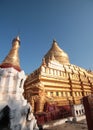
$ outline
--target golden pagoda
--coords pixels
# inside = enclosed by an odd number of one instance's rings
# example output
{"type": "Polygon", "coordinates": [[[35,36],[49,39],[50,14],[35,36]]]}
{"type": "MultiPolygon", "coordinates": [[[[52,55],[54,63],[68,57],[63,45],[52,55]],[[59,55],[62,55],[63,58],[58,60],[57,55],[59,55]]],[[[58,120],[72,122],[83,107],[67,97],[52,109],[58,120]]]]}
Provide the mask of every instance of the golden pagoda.
{"type": "Polygon", "coordinates": [[[42,63],[40,67],[30,74],[29,74],[27,78],[24,86],[25,92],[24,94],[26,99],[31,103],[33,110],[33,112],[39,113],[37,112],[43,112],[46,103],[52,104],[56,104],[56,106],[62,106],[74,104],[81,104],[83,95],[84,96],[89,95],[92,93],[93,93],[93,72],[89,71],[77,66],[70,63],[69,58],[67,53],[65,52],[60,48],[55,40],[53,40],[53,42],[52,46],[45,56],[43,58],[42,63]]]}
{"type": "Polygon", "coordinates": [[[20,44],[20,40],[18,35],[17,37],[13,39],[12,43],[12,47],[8,54],[5,58],[4,60],[0,65],[1,68],[7,68],[12,67],[19,71],[21,71],[20,64],[19,55],[18,51],[19,51],[20,44]]]}

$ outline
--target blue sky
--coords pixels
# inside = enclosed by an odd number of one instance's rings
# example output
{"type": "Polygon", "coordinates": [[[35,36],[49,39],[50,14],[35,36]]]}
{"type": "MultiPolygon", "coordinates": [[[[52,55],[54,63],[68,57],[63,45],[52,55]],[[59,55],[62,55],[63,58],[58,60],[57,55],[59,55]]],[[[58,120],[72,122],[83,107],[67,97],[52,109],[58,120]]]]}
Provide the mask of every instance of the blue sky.
{"type": "Polygon", "coordinates": [[[21,46],[19,51],[21,68],[26,72],[24,73],[30,73],[39,67],[41,64],[43,56],[45,55],[50,48],[52,44],[53,38],[57,41],[59,46],[68,54],[70,59],[70,63],[84,68],[93,70],[93,0],[0,0],[0,63],[2,62],[5,57],[8,53],[12,45],[11,43],[13,38],[19,35],[21,40],[21,46]]]}

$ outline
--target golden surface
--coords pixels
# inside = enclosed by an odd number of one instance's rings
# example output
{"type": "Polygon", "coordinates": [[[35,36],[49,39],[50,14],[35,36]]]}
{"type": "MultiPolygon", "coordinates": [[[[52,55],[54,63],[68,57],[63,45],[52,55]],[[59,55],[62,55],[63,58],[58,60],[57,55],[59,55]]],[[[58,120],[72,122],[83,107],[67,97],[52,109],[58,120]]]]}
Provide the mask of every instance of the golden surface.
{"type": "Polygon", "coordinates": [[[20,68],[20,63],[18,51],[20,46],[20,42],[19,37],[17,37],[13,40],[12,45],[12,47],[9,53],[5,58],[1,65],[2,66],[9,66],[7,65],[15,66],[19,68],[20,68]]]}
{"type": "Polygon", "coordinates": [[[28,101],[32,104],[33,110],[35,112],[42,112],[44,107],[44,104],[47,102],[51,104],[55,103],[56,104],[59,106],[75,104],[80,104],[83,96],[90,95],[92,92],[93,94],[93,72],[89,71],[86,70],[75,65],[69,63],[69,59],[67,54],[62,50],[59,48],[56,42],[57,41],[53,41],[53,44],[51,48],[48,52],[44,57],[41,65],[39,68],[29,75],[28,76],[24,86],[25,92],[25,94],[24,94],[28,101]]]}
{"type": "Polygon", "coordinates": [[[58,61],[58,62],[62,64],[66,64],[69,63],[69,58],[67,54],[60,48],[55,40],[54,39],[52,46],[48,52],[44,57],[46,62],[47,62],[52,59],[54,59],[58,61]]]}

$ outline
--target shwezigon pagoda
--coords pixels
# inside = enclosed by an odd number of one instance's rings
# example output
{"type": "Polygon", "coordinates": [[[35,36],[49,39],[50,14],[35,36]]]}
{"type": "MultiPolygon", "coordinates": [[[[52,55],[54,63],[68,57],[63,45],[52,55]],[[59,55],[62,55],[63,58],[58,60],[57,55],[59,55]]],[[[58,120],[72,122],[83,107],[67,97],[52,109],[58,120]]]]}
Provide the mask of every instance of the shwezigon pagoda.
{"type": "Polygon", "coordinates": [[[93,93],[93,72],[82,68],[78,66],[74,65],[70,63],[68,54],[61,49],[58,45],[58,44],[54,39],[51,47],[49,50],[42,59],[42,63],[41,63],[40,67],[35,70],[30,74],[24,77],[24,73],[25,72],[21,71],[20,64],[20,60],[18,54],[18,46],[21,45],[16,42],[19,42],[19,38],[12,42],[14,43],[8,55],[5,57],[4,61],[0,64],[0,100],[2,100],[2,104],[3,104],[3,100],[6,98],[9,105],[10,101],[9,99],[17,98],[15,99],[17,100],[21,100],[19,104],[24,105],[22,104],[22,100],[26,106],[25,99],[31,104],[32,110],[38,122],[38,124],[41,124],[46,122],[52,120],[63,118],[70,116],[75,116],[82,115],[84,114],[84,110],[82,102],[82,98],[93,93]],[[6,81],[7,73],[7,69],[11,76],[6,81]],[[4,68],[4,73],[2,76],[2,71],[4,68]],[[17,72],[21,72],[22,74],[16,74],[17,73],[17,72]],[[24,90],[20,88],[23,85],[24,90]],[[20,93],[24,95],[20,97],[20,93]],[[7,94],[3,96],[4,93],[8,93],[7,94]],[[13,77],[12,77],[15,74],[17,75],[13,77]],[[16,81],[17,79],[17,83],[16,85],[16,81]],[[23,76],[23,78],[20,77],[23,76]],[[12,69],[12,74],[11,72],[12,69]],[[16,93],[18,94],[13,94],[16,93]]]}
{"type": "Polygon", "coordinates": [[[75,116],[79,116],[84,114],[84,108],[82,104],[82,98],[93,93],[93,72],[89,70],[86,70],[78,66],[74,65],[70,63],[68,54],[61,49],[58,45],[58,44],[54,39],[51,47],[42,59],[42,63],[39,68],[38,68],[28,75],[24,85],[24,94],[25,98],[29,101],[32,106],[33,110],[33,112],[38,114],[39,113],[45,114],[45,117],[47,118],[41,118],[41,121],[44,120],[48,121],[53,119],[57,119],[71,115],[75,116]],[[71,109],[71,113],[69,113],[70,111],[71,109]],[[47,117],[46,115],[47,112],[47,117]]]}

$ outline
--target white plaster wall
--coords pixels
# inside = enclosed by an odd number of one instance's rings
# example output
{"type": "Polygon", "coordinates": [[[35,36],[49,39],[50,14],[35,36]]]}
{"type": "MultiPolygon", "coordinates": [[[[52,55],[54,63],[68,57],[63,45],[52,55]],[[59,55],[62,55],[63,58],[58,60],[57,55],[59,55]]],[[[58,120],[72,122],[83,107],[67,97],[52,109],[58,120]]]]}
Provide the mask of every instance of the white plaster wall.
{"type": "Polygon", "coordinates": [[[85,114],[85,112],[83,104],[78,104],[80,105],[73,105],[72,108],[72,112],[73,116],[77,117],[85,114]]]}
{"type": "Polygon", "coordinates": [[[0,68],[0,102],[4,103],[5,105],[5,101],[7,105],[9,101],[10,103],[10,99],[14,99],[18,101],[19,99],[19,102],[23,102],[23,100],[25,101],[22,94],[23,94],[24,89],[23,88],[24,82],[26,78],[24,71],[19,72],[13,68],[0,68]],[[21,81],[22,79],[22,83],[21,81]]]}
{"type": "MultiPolygon", "coordinates": [[[[0,110],[2,110],[7,104],[10,109],[10,126],[12,130],[21,130],[22,127],[22,130],[39,130],[37,126],[35,117],[30,115],[30,121],[29,123],[26,118],[27,116],[28,110],[29,104],[28,106],[27,100],[24,99],[23,94],[24,89],[23,88],[24,82],[26,78],[24,71],[19,72],[13,68],[0,68],[0,110]],[[30,125],[27,125],[28,124],[30,125]]],[[[32,109],[31,110],[32,112],[32,109]]]]}

